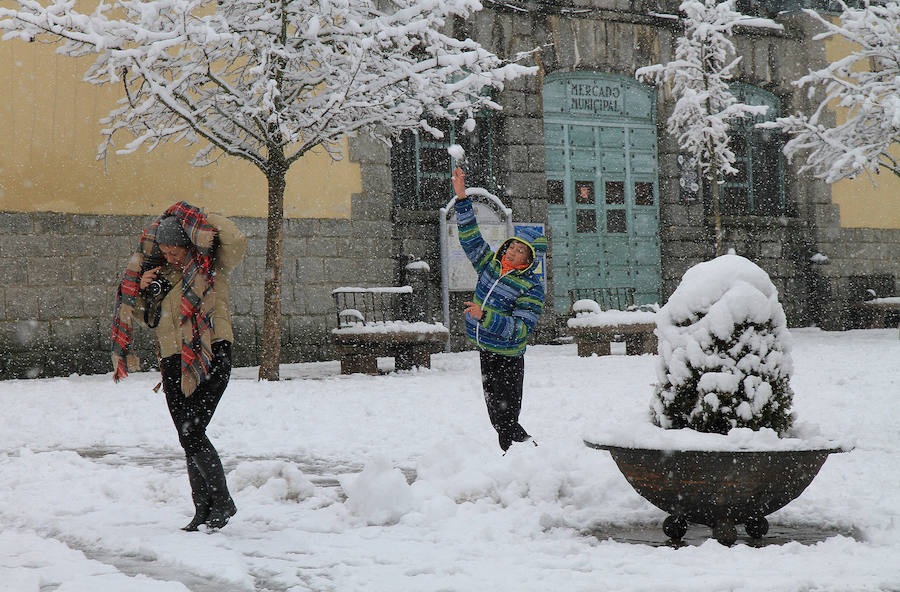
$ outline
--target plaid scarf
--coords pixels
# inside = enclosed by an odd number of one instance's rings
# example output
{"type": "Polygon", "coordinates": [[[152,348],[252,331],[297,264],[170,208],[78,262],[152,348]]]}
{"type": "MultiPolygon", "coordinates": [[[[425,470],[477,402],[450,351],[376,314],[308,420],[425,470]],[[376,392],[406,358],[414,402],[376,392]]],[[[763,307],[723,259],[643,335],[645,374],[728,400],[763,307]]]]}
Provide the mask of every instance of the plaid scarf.
{"type": "Polygon", "coordinates": [[[178,202],[169,208],[143,232],[137,249],[129,261],[118,289],[112,328],[112,359],[114,370],[114,380],[117,382],[139,368],[139,361],[131,350],[133,316],[142,273],[165,263],[165,259],[156,240],[156,232],[161,220],[169,215],[177,217],[191,242],[182,276],[181,326],[182,348],[181,352],[182,388],[185,396],[190,396],[200,382],[208,376],[212,360],[211,340],[212,314],[215,305],[213,244],[217,229],[209,224],[203,211],[184,202],[178,202]]]}

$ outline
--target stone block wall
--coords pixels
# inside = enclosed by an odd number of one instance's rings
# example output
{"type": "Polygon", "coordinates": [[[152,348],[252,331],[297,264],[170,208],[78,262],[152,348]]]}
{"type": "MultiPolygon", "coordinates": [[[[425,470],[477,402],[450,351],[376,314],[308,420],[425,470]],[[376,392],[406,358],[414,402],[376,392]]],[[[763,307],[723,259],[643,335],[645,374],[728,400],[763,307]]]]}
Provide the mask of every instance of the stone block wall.
{"type": "Polygon", "coordinates": [[[812,319],[813,323],[827,330],[839,330],[857,328],[864,326],[852,306],[860,299],[859,287],[871,278],[871,286],[882,290],[887,289],[890,293],[876,293],[876,297],[900,296],[900,270],[897,259],[900,248],[900,230],[857,228],[842,228],[833,240],[822,240],[818,243],[817,253],[826,257],[813,265],[812,276],[815,301],[819,303],[815,315],[812,319]],[[886,276],[893,278],[893,286],[883,286],[879,279],[886,276]]]}

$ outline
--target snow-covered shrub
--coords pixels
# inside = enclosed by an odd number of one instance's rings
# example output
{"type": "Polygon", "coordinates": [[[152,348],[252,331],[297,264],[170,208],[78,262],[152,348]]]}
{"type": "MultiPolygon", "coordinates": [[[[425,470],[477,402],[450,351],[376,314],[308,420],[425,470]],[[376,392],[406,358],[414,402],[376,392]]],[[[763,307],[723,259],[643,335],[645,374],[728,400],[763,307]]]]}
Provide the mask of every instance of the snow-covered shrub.
{"type": "Polygon", "coordinates": [[[690,428],[701,432],[726,433],[734,427],[770,428],[782,434],[791,427],[793,420],[791,410],[793,394],[789,383],[792,370],[789,332],[777,291],[765,271],[743,257],[729,254],[694,266],[685,273],[678,287],[656,316],[659,341],[658,379],[651,404],[651,416],[654,423],[663,428],[690,428]]]}

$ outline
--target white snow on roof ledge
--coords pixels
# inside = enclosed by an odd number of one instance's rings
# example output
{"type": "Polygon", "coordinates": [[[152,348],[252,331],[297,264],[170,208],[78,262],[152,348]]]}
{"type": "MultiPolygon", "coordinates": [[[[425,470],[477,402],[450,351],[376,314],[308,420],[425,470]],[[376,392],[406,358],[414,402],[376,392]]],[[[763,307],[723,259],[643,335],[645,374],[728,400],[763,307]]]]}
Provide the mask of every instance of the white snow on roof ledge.
{"type": "Polygon", "coordinates": [[[735,24],[742,27],[749,27],[774,30],[779,31],[784,31],[784,26],[769,19],[758,17],[746,17],[734,21],[735,24]]]}

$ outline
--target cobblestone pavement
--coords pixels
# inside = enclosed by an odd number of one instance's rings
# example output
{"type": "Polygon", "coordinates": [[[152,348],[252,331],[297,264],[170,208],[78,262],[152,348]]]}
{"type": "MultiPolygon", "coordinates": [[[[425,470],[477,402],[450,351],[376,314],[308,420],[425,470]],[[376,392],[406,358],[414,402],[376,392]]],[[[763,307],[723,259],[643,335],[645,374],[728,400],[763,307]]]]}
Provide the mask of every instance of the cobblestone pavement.
{"type": "MultiPolygon", "coordinates": [[[[657,524],[636,524],[608,525],[590,530],[586,533],[603,540],[611,539],[617,542],[647,545],[658,547],[664,546],[679,547],[700,545],[712,539],[711,529],[704,525],[690,524],[687,533],[680,542],[676,543],[668,539],[662,530],[662,520],[657,524]]],[[[770,521],[769,533],[759,539],[753,539],[745,534],[741,525],[737,527],[738,535],[737,546],[742,544],[754,547],[761,547],[795,542],[807,545],[814,545],[834,536],[841,535],[863,542],[862,534],[855,530],[849,530],[811,524],[781,524],[770,521]]]]}

